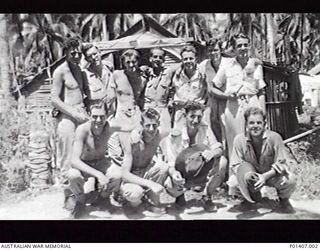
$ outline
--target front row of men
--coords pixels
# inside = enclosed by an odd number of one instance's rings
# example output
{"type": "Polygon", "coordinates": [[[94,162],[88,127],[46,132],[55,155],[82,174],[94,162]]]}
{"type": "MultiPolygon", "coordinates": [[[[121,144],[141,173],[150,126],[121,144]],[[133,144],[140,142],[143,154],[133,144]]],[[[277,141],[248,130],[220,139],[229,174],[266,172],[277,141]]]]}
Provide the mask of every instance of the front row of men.
{"type": "MultiPolygon", "coordinates": [[[[160,115],[154,108],[148,108],[142,112],[141,127],[135,129],[112,122],[107,121],[107,110],[103,103],[95,104],[90,107],[90,120],[78,127],[76,131],[71,161],[72,168],[68,172],[70,187],[76,201],[72,213],[75,219],[81,217],[85,209],[86,203],[102,203],[110,208],[112,199],[116,200],[121,202],[124,210],[128,212],[136,212],[147,209],[155,213],[165,213],[168,206],[180,210],[186,207],[185,192],[191,189],[203,192],[202,204],[205,210],[209,212],[216,211],[218,205],[212,201],[212,197],[217,188],[225,182],[227,170],[227,161],[223,154],[222,145],[203,120],[205,107],[197,102],[188,102],[184,108],[186,122],[178,129],[173,128],[168,135],[164,134],[159,130],[160,120],[160,115]],[[104,155],[108,150],[108,158],[104,155]]],[[[294,212],[289,199],[295,188],[294,176],[287,171],[284,144],[279,134],[266,129],[266,118],[261,108],[251,107],[246,110],[244,114],[246,131],[236,136],[233,146],[233,153],[230,159],[230,167],[233,173],[228,182],[229,188],[246,202],[257,202],[261,197],[259,190],[265,185],[275,187],[280,199],[278,211],[288,213],[294,212]]]]}

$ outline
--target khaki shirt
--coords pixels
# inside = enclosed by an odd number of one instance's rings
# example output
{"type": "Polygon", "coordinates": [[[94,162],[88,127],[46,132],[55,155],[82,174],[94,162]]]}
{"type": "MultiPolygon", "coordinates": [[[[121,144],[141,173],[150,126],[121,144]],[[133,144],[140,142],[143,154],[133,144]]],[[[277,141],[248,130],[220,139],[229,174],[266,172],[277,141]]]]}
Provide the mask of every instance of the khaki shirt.
{"type": "Polygon", "coordinates": [[[174,98],[175,101],[180,101],[184,102],[189,101],[196,101],[203,104],[205,103],[207,87],[205,82],[204,75],[200,73],[200,69],[198,67],[196,70],[195,74],[190,78],[186,75],[184,71],[179,68],[174,75],[172,81],[174,87],[176,88],[174,98]]]}
{"type": "Polygon", "coordinates": [[[236,172],[237,167],[243,162],[248,162],[252,164],[258,173],[264,173],[271,170],[273,164],[279,161],[285,161],[286,157],[285,147],[282,139],[280,135],[274,131],[266,130],[263,135],[262,141],[262,147],[261,152],[260,159],[257,159],[250,137],[248,137],[243,133],[237,135],[234,140],[232,153],[230,163],[231,168],[236,172]]]}
{"type": "Polygon", "coordinates": [[[256,95],[260,89],[264,88],[266,85],[263,79],[263,75],[262,66],[258,63],[257,59],[249,58],[248,62],[245,68],[242,68],[241,66],[235,58],[231,58],[228,62],[223,64],[219,69],[217,73],[213,79],[214,84],[217,88],[224,89],[226,93],[236,93],[239,91],[240,94],[247,95],[256,95]]]}

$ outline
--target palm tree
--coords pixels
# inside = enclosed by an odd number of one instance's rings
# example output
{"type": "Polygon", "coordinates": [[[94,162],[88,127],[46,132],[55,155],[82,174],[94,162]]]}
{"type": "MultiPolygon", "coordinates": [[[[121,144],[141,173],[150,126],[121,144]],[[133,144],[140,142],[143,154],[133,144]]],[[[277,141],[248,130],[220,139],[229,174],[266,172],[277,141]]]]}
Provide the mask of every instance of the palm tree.
{"type": "MultiPolygon", "coordinates": [[[[6,14],[0,14],[0,92],[0,99],[2,102],[0,106],[1,109],[3,101],[5,101],[9,99],[11,91],[12,73],[11,75],[10,63],[9,44],[7,35],[8,33],[7,17],[6,14]]],[[[1,110],[0,108],[0,114],[1,110]]]]}

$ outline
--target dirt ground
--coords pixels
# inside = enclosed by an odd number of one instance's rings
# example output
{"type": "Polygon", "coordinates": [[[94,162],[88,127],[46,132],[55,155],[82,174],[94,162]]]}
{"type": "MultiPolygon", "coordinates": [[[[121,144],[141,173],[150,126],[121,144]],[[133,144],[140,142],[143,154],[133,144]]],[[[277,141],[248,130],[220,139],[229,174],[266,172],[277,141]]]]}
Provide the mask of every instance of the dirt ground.
{"type": "MultiPolygon", "coordinates": [[[[203,211],[197,211],[180,213],[170,212],[164,215],[156,216],[155,214],[146,212],[140,215],[128,217],[120,211],[111,214],[105,211],[100,211],[91,207],[87,207],[87,216],[82,220],[216,220],[259,219],[257,220],[272,219],[320,219],[320,200],[291,200],[292,204],[296,210],[296,214],[280,214],[272,211],[272,201],[269,202],[253,210],[240,212],[238,211],[232,211],[235,205],[229,204],[223,200],[219,200],[221,206],[217,212],[209,213],[203,211]]],[[[0,220],[70,220],[69,212],[63,209],[64,196],[62,190],[58,188],[52,188],[36,195],[29,195],[24,198],[17,199],[15,198],[5,200],[7,201],[2,201],[0,207],[0,220]]]]}

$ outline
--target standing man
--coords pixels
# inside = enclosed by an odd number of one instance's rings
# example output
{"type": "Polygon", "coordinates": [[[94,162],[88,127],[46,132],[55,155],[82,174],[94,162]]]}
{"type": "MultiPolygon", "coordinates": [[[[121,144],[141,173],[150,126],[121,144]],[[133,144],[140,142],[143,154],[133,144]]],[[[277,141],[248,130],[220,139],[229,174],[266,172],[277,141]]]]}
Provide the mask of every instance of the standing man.
{"type": "Polygon", "coordinates": [[[57,109],[59,113],[59,122],[57,128],[58,143],[57,146],[57,166],[61,172],[61,181],[63,184],[66,180],[66,173],[70,167],[70,161],[72,145],[74,137],[75,130],[78,125],[87,121],[89,117],[86,112],[84,102],[84,95],[83,91],[84,87],[84,82],[83,73],[80,68],[79,65],[81,57],[80,41],[75,38],[69,38],[64,45],[64,53],[66,56],[66,61],[61,64],[53,73],[53,81],[51,93],[52,106],[57,109]]]}
{"type": "Polygon", "coordinates": [[[86,44],[82,46],[82,52],[85,59],[89,64],[84,70],[86,78],[86,86],[85,90],[87,97],[86,101],[88,104],[88,109],[92,105],[101,102],[102,99],[109,107],[111,103],[108,103],[108,90],[112,84],[113,78],[112,72],[108,68],[108,67],[102,64],[101,58],[101,54],[98,48],[92,44],[86,44]]]}
{"type": "Polygon", "coordinates": [[[182,65],[176,71],[173,77],[172,81],[172,85],[175,89],[175,93],[173,99],[173,104],[175,108],[174,127],[178,127],[182,126],[185,122],[184,112],[183,112],[182,108],[187,101],[195,101],[205,105],[207,97],[207,86],[205,78],[205,75],[201,73],[196,61],[196,50],[192,45],[187,45],[181,49],[180,53],[182,60],[182,65]]]}
{"type": "Polygon", "coordinates": [[[220,186],[224,181],[226,172],[227,162],[226,158],[223,155],[222,144],[218,142],[215,136],[209,126],[203,122],[204,110],[204,106],[196,102],[190,102],[185,105],[184,109],[186,113],[186,124],[184,129],[180,130],[173,129],[170,135],[162,140],[160,144],[162,151],[169,166],[169,175],[171,176],[172,184],[168,185],[173,187],[172,195],[178,197],[184,194],[182,192],[174,193],[178,190],[183,190],[181,187],[188,189],[195,186],[198,186],[205,190],[205,202],[204,206],[207,211],[211,211],[215,210],[215,205],[211,202],[211,197],[216,188],[220,186]],[[192,155],[192,153],[199,153],[199,157],[204,158],[204,164],[203,168],[195,169],[197,164],[192,164],[188,167],[187,167],[189,160],[185,158],[188,155],[192,155]],[[186,135],[181,135],[186,132],[186,135]]]}
{"type": "MultiPolygon", "coordinates": [[[[68,176],[70,184],[70,188],[76,199],[76,205],[72,213],[75,218],[81,216],[85,207],[86,201],[86,196],[85,192],[96,191],[95,183],[99,184],[105,190],[99,195],[101,195],[100,199],[105,199],[106,204],[110,203],[109,199],[111,193],[119,190],[121,179],[121,169],[117,166],[111,163],[105,156],[108,144],[108,140],[113,133],[120,130],[120,126],[111,126],[107,121],[107,114],[104,103],[90,105],[90,121],[87,122],[79,126],[76,130],[75,138],[73,146],[72,159],[71,163],[73,167],[68,171],[68,176]],[[84,190],[85,181],[91,178],[91,190],[84,190]]],[[[90,181],[86,183],[89,186],[90,181]]]]}
{"type": "Polygon", "coordinates": [[[140,126],[141,114],[142,109],[143,111],[144,94],[147,78],[139,68],[139,63],[140,57],[139,52],[133,49],[129,49],[124,51],[121,57],[121,61],[124,68],[123,70],[118,70],[114,71],[114,81],[108,94],[110,93],[110,100],[114,100],[116,103],[116,110],[115,119],[125,123],[133,123],[137,126],[140,126]]]}
{"type": "MultiPolygon", "coordinates": [[[[212,89],[212,81],[221,65],[223,65],[227,58],[222,57],[222,42],[216,39],[211,39],[207,44],[206,48],[207,52],[209,58],[201,62],[199,65],[200,70],[205,74],[207,85],[208,83],[208,89],[212,89]]],[[[218,141],[221,142],[225,141],[225,133],[224,124],[223,124],[226,101],[215,96],[209,92],[208,95],[208,106],[210,110],[210,124],[211,128],[215,135],[218,141]]]]}
{"type": "Polygon", "coordinates": [[[230,164],[232,171],[235,175],[229,180],[231,190],[235,192],[239,187],[239,183],[243,180],[240,175],[245,169],[249,169],[249,172],[244,175],[244,181],[246,185],[248,185],[249,194],[246,194],[246,189],[240,189],[246,199],[251,200],[250,194],[251,195],[265,185],[273,187],[277,190],[280,202],[278,211],[284,213],[294,213],[294,210],[289,200],[290,196],[294,192],[296,185],[292,174],[287,171],[285,151],[283,140],[279,134],[275,132],[266,129],[266,118],[262,109],[255,107],[250,107],[244,112],[245,128],[245,133],[238,134],[234,139],[232,155],[231,154],[230,164]],[[249,180],[254,178],[254,181],[249,180]]]}
{"type": "Polygon", "coordinates": [[[150,54],[150,59],[149,59],[151,67],[147,69],[149,80],[146,87],[145,94],[145,100],[144,109],[153,108],[159,112],[160,116],[160,130],[165,134],[169,134],[171,126],[171,119],[168,108],[168,98],[169,86],[174,70],[164,67],[165,55],[166,51],[159,47],[151,49],[150,54]]]}
{"type": "Polygon", "coordinates": [[[251,106],[256,106],[261,108],[265,113],[265,101],[264,88],[266,85],[263,78],[263,74],[261,62],[257,59],[249,57],[249,51],[250,41],[248,37],[243,34],[239,34],[233,38],[232,42],[236,57],[231,59],[219,69],[213,80],[214,87],[211,90],[212,94],[219,98],[226,99],[225,119],[226,139],[227,139],[228,155],[230,157],[232,153],[232,148],[234,137],[238,134],[244,132],[244,118],[243,114],[246,109],[251,106]]]}

